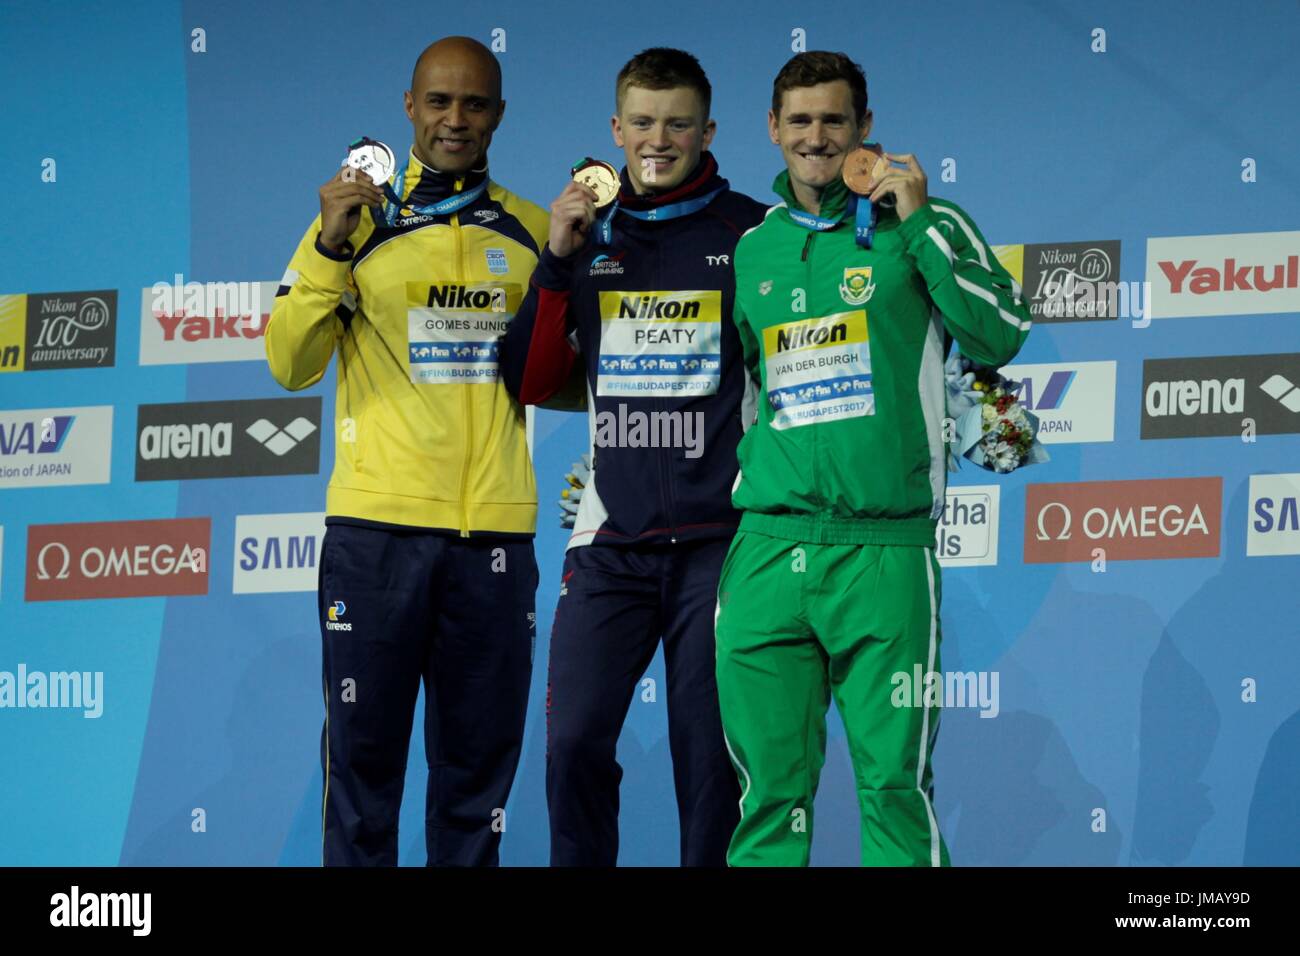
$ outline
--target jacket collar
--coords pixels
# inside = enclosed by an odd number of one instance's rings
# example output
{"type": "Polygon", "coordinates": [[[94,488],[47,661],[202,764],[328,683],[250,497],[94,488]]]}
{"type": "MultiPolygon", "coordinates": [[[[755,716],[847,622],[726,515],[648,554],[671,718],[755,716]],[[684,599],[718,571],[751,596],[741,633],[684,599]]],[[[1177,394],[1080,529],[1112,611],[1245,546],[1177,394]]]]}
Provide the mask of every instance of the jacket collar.
{"type": "Polygon", "coordinates": [[[710,152],[704,151],[695,167],[679,186],[666,193],[642,195],[636,194],[625,165],[620,174],[620,191],[618,200],[621,207],[634,210],[646,210],[693,199],[728,185],[728,181],[718,175],[718,164],[710,152]]]}
{"type": "Polygon", "coordinates": [[[473,188],[489,177],[486,160],[481,168],[473,170],[459,176],[437,170],[422,163],[416,155],[413,146],[409,154],[402,199],[417,205],[424,205],[438,202],[460,192],[473,188]]]}
{"type": "MultiPolygon", "coordinates": [[[[841,178],[837,177],[823,190],[819,216],[824,219],[841,220],[846,217],[851,193],[841,178]]],[[[808,212],[796,198],[791,184],[788,168],[778,174],[773,183],[773,191],[791,208],[804,212],[808,212]]]]}
{"type": "MultiPolygon", "coordinates": [[[[825,219],[847,222],[855,218],[851,212],[851,201],[855,195],[844,183],[838,177],[823,190],[819,216],[825,219]]],[[[773,190],[785,203],[787,207],[808,213],[795,196],[790,182],[788,169],[778,174],[773,183],[773,190]]],[[[882,206],[877,209],[878,227],[891,225],[893,220],[898,219],[895,208],[882,206]]],[[[865,201],[865,197],[858,197],[861,201],[865,201]]]]}

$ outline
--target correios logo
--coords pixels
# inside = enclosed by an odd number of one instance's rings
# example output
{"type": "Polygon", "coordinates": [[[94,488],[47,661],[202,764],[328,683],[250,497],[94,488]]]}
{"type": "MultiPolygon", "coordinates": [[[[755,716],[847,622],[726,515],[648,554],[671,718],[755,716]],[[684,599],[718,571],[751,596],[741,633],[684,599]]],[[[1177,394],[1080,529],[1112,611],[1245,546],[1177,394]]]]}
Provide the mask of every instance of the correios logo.
{"type": "Polygon", "coordinates": [[[1220,554],[1222,477],[1204,477],[1045,484],[1033,484],[1026,486],[1025,563],[1080,562],[1173,558],[1214,557],[1220,554]]]}
{"type": "Polygon", "coordinates": [[[346,612],[346,604],[341,600],[335,600],[328,609],[327,614],[326,629],[332,631],[352,631],[352,624],[341,620],[346,612]]]}
{"type": "Polygon", "coordinates": [[[196,595],[207,594],[210,518],[186,518],[134,521],[32,525],[28,530],[26,581],[26,601],[122,597],[196,595]]]}

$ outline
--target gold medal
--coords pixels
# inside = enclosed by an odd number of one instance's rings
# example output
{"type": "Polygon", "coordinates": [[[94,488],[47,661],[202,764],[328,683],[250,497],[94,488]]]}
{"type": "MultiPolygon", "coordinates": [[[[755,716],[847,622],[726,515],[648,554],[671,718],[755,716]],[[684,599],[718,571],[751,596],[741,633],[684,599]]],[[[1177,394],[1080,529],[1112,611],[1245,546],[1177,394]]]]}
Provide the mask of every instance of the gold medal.
{"type": "Polygon", "coordinates": [[[890,168],[890,163],[885,159],[882,147],[876,143],[864,143],[847,156],[842,167],[842,178],[849,189],[860,195],[869,195],[875,188],[879,180],[890,168]]]}
{"type": "Polygon", "coordinates": [[[571,172],[574,181],[587,186],[595,192],[597,197],[595,205],[598,209],[607,206],[617,198],[620,188],[620,177],[616,168],[605,162],[588,157],[574,167],[571,172]]]}

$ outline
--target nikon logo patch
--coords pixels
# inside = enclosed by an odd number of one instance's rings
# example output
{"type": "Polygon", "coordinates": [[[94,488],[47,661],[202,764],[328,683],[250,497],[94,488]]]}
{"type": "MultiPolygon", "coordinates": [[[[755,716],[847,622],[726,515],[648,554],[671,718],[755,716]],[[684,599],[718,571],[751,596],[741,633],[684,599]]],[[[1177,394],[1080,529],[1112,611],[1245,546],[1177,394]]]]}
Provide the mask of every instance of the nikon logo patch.
{"type": "Polygon", "coordinates": [[[597,385],[597,395],[643,396],[658,395],[680,396],[716,394],[721,366],[721,335],[722,293],[718,290],[693,290],[689,291],[601,291],[599,297],[602,326],[597,385]]]}
{"type": "Polygon", "coordinates": [[[858,310],[785,323],[762,329],[762,340],[768,401],[773,412],[772,427],[779,430],[811,424],[874,414],[874,397],[866,311],[858,310]]]}

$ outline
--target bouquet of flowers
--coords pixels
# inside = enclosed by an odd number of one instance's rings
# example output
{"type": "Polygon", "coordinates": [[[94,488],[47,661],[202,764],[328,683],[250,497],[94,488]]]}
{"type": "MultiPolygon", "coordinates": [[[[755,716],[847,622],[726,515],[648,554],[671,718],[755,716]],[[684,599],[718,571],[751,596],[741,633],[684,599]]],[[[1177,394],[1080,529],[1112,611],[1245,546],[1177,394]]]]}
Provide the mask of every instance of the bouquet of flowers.
{"type": "Polygon", "coordinates": [[[1020,404],[1017,397],[1024,384],[1006,379],[997,369],[978,365],[959,353],[955,353],[945,364],[948,412],[956,421],[955,451],[949,458],[949,470],[956,472],[963,456],[980,466],[998,473],[1008,473],[1025,464],[1041,463],[1051,459],[1037,438],[1038,419],[1020,404]]]}

